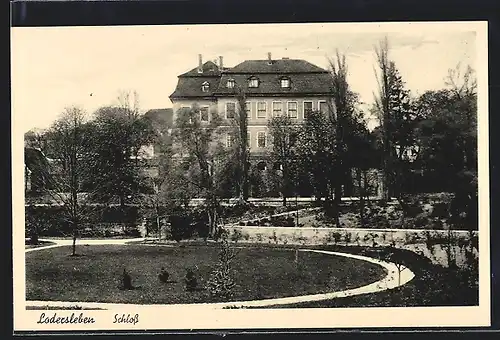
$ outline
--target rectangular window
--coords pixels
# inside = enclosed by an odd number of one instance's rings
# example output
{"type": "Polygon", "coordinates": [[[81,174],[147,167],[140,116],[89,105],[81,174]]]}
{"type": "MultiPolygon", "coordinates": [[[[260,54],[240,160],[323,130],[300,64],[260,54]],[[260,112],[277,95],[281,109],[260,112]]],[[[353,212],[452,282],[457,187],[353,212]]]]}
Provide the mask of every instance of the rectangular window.
{"type": "Polygon", "coordinates": [[[313,102],[311,101],[304,101],[303,105],[304,118],[307,117],[308,114],[312,113],[313,109],[313,102]]]}
{"type": "Polygon", "coordinates": [[[273,102],[273,117],[277,117],[282,116],[283,112],[283,103],[281,102],[273,102]]]}
{"type": "Polygon", "coordinates": [[[227,134],[226,139],[226,147],[231,148],[234,144],[234,136],[231,134],[227,134]]]}
{"type": "Polygon", "coordinates": [[[209,120],[209,108],[207,107],[201,107],[200,110],[200,121],[204,122],[208,122],[209,120]]]}
{"type": "Polygon", "coordinates": [[[253,78],[249,80],[249,87],[252,88],[257,88],[259,84],[259,80],[255,78],[253,78]]]}
{"type": "Polygon", "coordinates": [[[319,106],[319,111],[322,113],[327,113],[328,111],[328,107],[326,101],[320,101],[318,102],[319,106]]]}
{"type": "Polygon", "coordinates": [[[266,132],[260,131],[262,132],[258,132],[257,139],[257,146],[260,148],[265,148],[266,146],[266,132]]]}
{"type": "Polygon", "coordinates": [[[290,86],[290,80],[286,78],[282,79],[281,80],[281,87],[284,88],[289,88],[290,86]]]}
{"type": "Polygon", "coordinates": [[[288,107],[287,114],[288,112],[288,117],[293,118],[298,118],[298,114],[297,109],[298,105],[297,102],[288,102],[288,107]]]}
{"type": "Polygon", "coordinates": [[[228,102],[227,104],[226,102],[226,119],[231,119],[235,118],[236,107],[236,103],[232,102],[228,102]]]}
{"type": "Polygon", "coordinates": [[[257,105],[257,118],[267,118],[267,103],[265,102],[258,102],[257,105]]]}
{"type": "Polygon", "coordinates": [[[245,107],[247,118],[251,118],[251,107],[252,109],[251,105],[252,103],[247,101],[245,104],[245,107]]]}

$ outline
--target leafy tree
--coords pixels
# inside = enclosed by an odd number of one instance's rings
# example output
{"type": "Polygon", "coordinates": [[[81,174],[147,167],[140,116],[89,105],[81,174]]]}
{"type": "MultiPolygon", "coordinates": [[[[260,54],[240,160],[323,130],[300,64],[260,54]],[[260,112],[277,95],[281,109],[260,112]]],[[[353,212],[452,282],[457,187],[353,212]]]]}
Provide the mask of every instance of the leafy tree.
{"type": "Polygon", "coordinates": [[[335,158],[335,133],[334,135],[335,128],[333,121],[324,114],[318,111],[312,111],[305,118],[304,124],[302,124],[299,130],[299,136],[297,144],[297,157],[303,169],[308,172],[316,198],[320,202],[323,198],[325,207],[329,207],[332,196],[332,185],[331,181],[332,177],[329,172],[333,169],[335,158]]]}
{"type": "Polygon", "coordinates": [[[378,115],[381,126],[380,130],[382,135],[381,145],[384,180],[384,198],[389,199],[391,195],[395,195],[403,210],[403,220],[409,208],[404,196],[404,181],[407,176],[409,168],[409,160],[407,156],[415,152],[417,143],[414,131],[419,118],[410,94],[405,85],[394,62],[389,59],[389,46],[387,38],[379,43],[380,45],[376,52],[379,69],[378,79],[379,89],[378,94],[375,99],[375,111],[378,115]]]}
{"type": "Polygon", "coordinates": [[[427,184],[426,190],[435,191],[449,191],[455,193],[452,208],[456,223],[462,221],[472,226],[477,224],[477,104],[476,83],[474,70],[468,66],[461,72],[459,64],[455,69],[450,70],[446,82],[447,88],[436,91],[427,91],[418,98],[417,107],[422,119],[415,130],[421,145],[419,160],[423,174],[423,183],[427,184]],[[458,216],[465,215],[465,219],[458,216]]]}
{"type": "Polygon", "coordinates": [[[183,180],[193,186],[204,199],[209,222],[209,235],[215,239],[218,235],[218,214],[220,210],[220,184],[226,175],[230,165],[228,161],[227,152],[221,142],[221,135],[224,131],[221,127],[221,120],[216,112],[211,112],[211,120],[205,123],[200,121],[197,106],[192,107],[179,110],[174,133],[174,144],[176,149],[175,153],[179,158],[184,173],[183,180]]]}
{"type": "Polygon", "coordinates": [[[234,175],[237,180],[237,188],[239,199],[239,204],[246,204],[249,193],[249,171],[250,171],[248,139],[248,114],[247,109],[246,94],[244,90],[237,82],[234,87],[234,94],[238,102],[238,108],[230,122],[232,127],[231,132],[235,142],[232,151],[234,151],[236,156],[235,169],[234,175]]]}
{"type": "Polygon", "coordinates": [[[351,91],[347,80],[348,68],[344,55],[342,55],[337,51],[336,57],[330,60],[330,65],[332,82],[331,89],[333,97],[329,118],[335,127],[335,150],[334,167],[330,173],[332,177],[331,181],[334,186],[334,192],[333,211],[337,226],[339,223],[339,208],[343,192],[342,187],[348,187],[351,183],[351,170],[358,162],[355,160],[360,156],[359,152],[365,151],[365,148],[361,147],[363,138],[362,136],[366,134],[366,125],[362,117],[363,113],[357,109],[359,102],[358,95],[351,91]]]}
{"type": "Polygon", "coordinates": [[[105,183],[97,188],[105,199],[117,198],[122,209],[124,209],[127,198],[131,198],[144,190],[145,178],[141,169],[142,163],[141,157],[142,147],[151,143],[154,139],[154,133],[150,124],[140,115],[138,105],[137,96],[134,92],[134,104],[130,103],[131,97],[129,93],[125,93],[119,96],[118,105],[99,108],[95,113],[95,118],[92,122],[96,141],[94,151],[99,160],[98,165],[95,169],[94,175],[97,183],[105,183]]]}
{"type": "Polygon", "coordinates": [[[272,150],[270,154],[270,158],[274,164],[278,165],[279,169],[274,169],[281,173],[279,186],[283,201],[283,206],[287,205],[287,199],[292,193],[297,191],[297,181],[298,163],[296,155],[296,148],[298,132],[298,127],[291,120],[289,116],[276,116],[269,121],[268,126],[272,141],[272,150]]]}

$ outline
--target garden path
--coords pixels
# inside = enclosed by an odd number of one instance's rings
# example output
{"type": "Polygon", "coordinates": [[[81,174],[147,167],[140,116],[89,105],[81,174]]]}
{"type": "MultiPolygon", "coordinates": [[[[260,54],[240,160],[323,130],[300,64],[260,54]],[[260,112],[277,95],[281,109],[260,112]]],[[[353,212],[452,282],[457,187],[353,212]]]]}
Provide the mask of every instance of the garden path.
{"type": "MultiPolygon", "coordinates": [[[[362,260],[380,265],[387,270],[387,276],[376,282],[357,288],[329,293],[271,299],[216,303],[186,304],[158,305],[116,304],[111,303],[85,302],[45,301],[26,301],[26,305],[32,307],[71,307],[78,306],[82,308],[102,309],[155,308],[155,313],[161,309],[170,308],[194,310],[205,309],[241,308],[250,307],[266,307],[316,301],[327,300],[344,297],[379,292],[399,287],[407,283],[413,279],[415,275],[409,268],[401,267],[397,264],[380,260],[365,256],[338,252],[306,249],[300,249],[300,251],[314,252],[362,260]]],[[[138,241],[143,239],[104,239],[94,240],[89,239],[85,240],[79,240],[79,245],[118,244],[125,244],[131,241],[138,241]]],[[[57,243],[54,245],[29,249],[25,252],[45,249],[72,244],[70,240],[49,240],[57,243]]]]}

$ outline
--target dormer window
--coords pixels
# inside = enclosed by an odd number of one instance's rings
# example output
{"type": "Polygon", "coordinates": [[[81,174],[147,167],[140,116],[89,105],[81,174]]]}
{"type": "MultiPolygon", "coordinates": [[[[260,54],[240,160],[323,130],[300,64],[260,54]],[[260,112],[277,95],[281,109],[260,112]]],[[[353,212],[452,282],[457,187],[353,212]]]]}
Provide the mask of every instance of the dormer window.
{"type": "Polygon", "coordinates": [[[202,85],[202,92],[208,92],[209,90],[210,85],[206,80],[202,85]]]}
{"type": "Polygon", "coordinates": [[[227,88],[234,88],[235,83],[234,79],[228,79],[226,84],[227,88]]]}
{"type": "Polygon", "coordinates": [[[255,77],[253,77],[249,78],[249,80],[248,87],[251,88],[257,88],[259,85],[259,79],[255,77]]]}
{"type": "Polygon", "coordinates": [[[290,79],[288,78],[281,78],[281,88],[290,88],[290,79]]]}

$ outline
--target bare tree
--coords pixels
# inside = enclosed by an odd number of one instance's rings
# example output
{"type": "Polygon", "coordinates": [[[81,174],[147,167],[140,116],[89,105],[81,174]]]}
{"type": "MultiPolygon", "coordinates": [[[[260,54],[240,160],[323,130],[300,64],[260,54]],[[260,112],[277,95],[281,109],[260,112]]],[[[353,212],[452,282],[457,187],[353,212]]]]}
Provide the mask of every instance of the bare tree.
{"type": "Polygon", "coordinates": [[[390,177],[389,173],[391,165],[390,163],[391,151],[389,124],[390,124],[390,77],[391,63],[389,59],[389,44],[388,37],[386,37],[379,42],[379,46],[375,48],[379,72],[375,71],[378,83],[378,92],[375,96],[376,113],[381,124],[383,141],[382,140],[383,156],[382,162],[383,172],[383,179],[382,183],[383,189],[383,199],[388,200],[390,199],[389,187],[390,177]]]}
{"type": "Polygon", "coordinates": [[[295,148],[298,134],[298,128],[292,122],[289,116],[278,116],[271,119],[268,124],[269,129],[272,140],[271,160],[280,167],[276,170],[281,172],[281,178],[280,189],[283,202],[283,206],[287,206],[287,198],[291,195],[297,180],[296,175],[298,171],[297,167],[298,165],[295,148]]]}
{"type": "Polygon", "coordinates": [[[158,240],[161,240],[161,219],[166,217],[165,213],[177,203],[170,199],[170,194],[176,189],[172,186],[177,184],[177,177],[173,175],[175,170],[173,160],[172,142],[171,137],[166,130],[163,133],[159,132],[155,141],[159,152],[154,161],[155,163],[156,173],[152,174],[150,180],[151,191],[144,192],[141,196],[141,205],[149,212],[153,211],[153,215],[156,224],[158,240]]]}
{"type": "Polygon", "coordinates": [[[234,90],[234,94],[238,102],[238,109],[231,120],[231,124],[234,130],[234,135],[236,143],[235,145],[235,149],[237,157],[236,168],[236,173],[238,188],[239,204],[246,204],[249,193],[249,163],[248,130],[247,96],[244,90],[240,85],[235,83],[234,90]]]}
{"type": "Polygon", "coordinates": [[[353,106],[353,102],[350,97],[351,93],[347,80],[347,67],[345,55],[341,55],[337,50],[335,59],[330,59],[329,62],[331,71],[333,100],[330,117],[333,121],[335,128],[335,171],[330,172],[335,175],[332,181],[334,184],[334,195],[333,208],[334,216],[337,226],[340,225],[339,216],[339,211],[342,194],[342,185],[347,183],[348,177],[348,170],[346,162],[347,146],[345,140],[345,134],[348,133],[348,126],[349,119],[354,110],[353,106]]]}
{"type": "Polygon", "coordinates": [[[45,130],[33,129],[31,130],[30,130],[24,134],[24,141],[25,147],[29,147],[40,150],[41,152],[45,151],[46,144],[45,137],[45,130]]]}
{"type": "Polygon", "coordinates": [[[462,116],[457,118],[463,121],[468,128],[465,132],[465,137],[463,141],[464,147],[464,169],[469,170],[476,170],[477,155],[475,153],[477,138],[477,81],[474,69],[469,64],[462,71],[462,67],[459,62],[454,69],[449,69],[447,78],[445,80],[446,86],[450,89],[459,105],[458,108],[462,116]]]}
{"type": "Polygon", "coordinates": [[[40,162],[35,170],[42,173],[44,193],[57,205],[61,206],[63,211],[63,218],[71,227],[73,240],[72,249],[72,255],[76,255],[76,241],[83,224],[95,214],[97,207],[92,201],[97,192],[88,189],[88,184],[92,175],[90,170],[96,165],[96,159],[92,151],[91,147],[95,142],[85,123],[85,112],[81,109],[76,107],[66,108],[61,117],[50,127],[50,144],[55,158],[49,160],[44,164],[40,162]]]}

